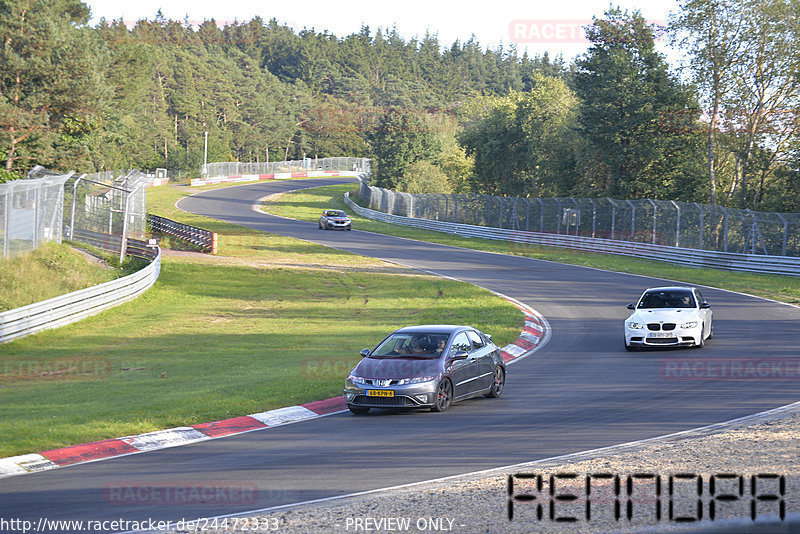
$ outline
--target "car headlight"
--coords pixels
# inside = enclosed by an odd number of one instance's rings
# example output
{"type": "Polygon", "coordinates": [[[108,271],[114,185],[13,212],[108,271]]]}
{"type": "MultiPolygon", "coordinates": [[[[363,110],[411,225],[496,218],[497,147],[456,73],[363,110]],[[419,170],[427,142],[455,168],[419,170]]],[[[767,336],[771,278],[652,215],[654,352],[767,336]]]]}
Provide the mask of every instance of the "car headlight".
{"type": "Polygon", "coordinates": [[[420,383],[432,381],[438,378],[435,376],[421,376],[423,377],[406,378],[398,380],[398,385],[403,385],[420,383]]]}
{"type": "Polygon", "coordinates": [[[645,326],[641,323],[635,322],[628,322],[627,324],[628,328],[633,329],[643,329],[644,327],[645,326]]]}
{"type": "Polygon", "coordinates": [[[347,380],[355,384],[366,385],[366,379],[362,377],[360,377],[350,374],[347,378],[347,380]]]}
{"type": "Polygon", "coordinates": [[[688,329],[697,327],[698,323],[697,321],[690,321],[682,324],[681,323],[681,328],[688,329]]]}

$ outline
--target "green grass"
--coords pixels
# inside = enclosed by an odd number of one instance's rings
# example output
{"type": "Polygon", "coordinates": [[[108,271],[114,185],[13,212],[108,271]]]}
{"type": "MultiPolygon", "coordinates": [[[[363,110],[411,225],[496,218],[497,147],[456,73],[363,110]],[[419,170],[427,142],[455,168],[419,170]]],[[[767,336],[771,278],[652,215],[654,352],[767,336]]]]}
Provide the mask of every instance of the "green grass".
{"type": "Polygon", "coordinates": [[[356,184],[343,184],[282,195],[264,203],[264,211],[302,220],[317,221],[321,210],[328,208],[345,209],[353,220],[353,227],[357,229],[480,250],[518,255],[558,262],[642,275],[738,291],[791,303],[800,303],[800,277],[746,273],[716,269],[687,267],[664,262],[646,260],[617,255],[576,251],[567,249],[474,238],[466,238],[444,233],[394,225],[359,217],[344,203],[343,194],[350,190],[352,199],[358,201],[356,184]]]}
{"type": "Polygon", "coordinates": [[[8,310],[27,305],[105,282],[127,273],[124,269],[118,269],[89,260],[76,250],[66,244],[47,243],[37,249],[9,258],[0,260],[0,311],[8,310]]]}
{"type": "Polygon", "coordinates": [[[68,326],[0,345],[0,457],[232,417],[340,395],[346,373],[359,359],[359,349],[375,345],[387,333],[402,325],[433,322],[467,323],[491,333],[501,346],[517,337],[524,320],[516,307],[483,289],[301,241],[270,235],[174,210],[173,203],[187,193],[181,189],[167,186],[148,190],[150,212],[220,232],[220,255],[189,254],[164,256],[161,275],[155,286],[133,301],[68,326]]]}

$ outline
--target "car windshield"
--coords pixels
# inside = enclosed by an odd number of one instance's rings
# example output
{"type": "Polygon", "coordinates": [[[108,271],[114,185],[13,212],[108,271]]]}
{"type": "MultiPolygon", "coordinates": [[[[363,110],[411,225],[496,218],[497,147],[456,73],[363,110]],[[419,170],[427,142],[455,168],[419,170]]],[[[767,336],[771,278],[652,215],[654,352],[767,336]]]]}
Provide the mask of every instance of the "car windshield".
{"type": "Polygon", "coordinates": [[[449,336],[447,334],[431,333],[396,333],[391,335],[386,339],[371,353],[370,357],[379,358],[383,358],[406,357],[410,356],[424,358],[438,358],[446,345],[449,336]]]}
{"type": "Polygon", "coordinates": [[[341,211],[328,211],[327,210],[326,215],[332,217],[346,217],[345,213],[341,211]]]}
{"type": "Polygon", "coordinates": [[[639,303],[638,308],[643,309],[668,308],[692,308],[696,307],[694,298],[691,291],[687,290],[659,290],[645,293],[639,303]]]}

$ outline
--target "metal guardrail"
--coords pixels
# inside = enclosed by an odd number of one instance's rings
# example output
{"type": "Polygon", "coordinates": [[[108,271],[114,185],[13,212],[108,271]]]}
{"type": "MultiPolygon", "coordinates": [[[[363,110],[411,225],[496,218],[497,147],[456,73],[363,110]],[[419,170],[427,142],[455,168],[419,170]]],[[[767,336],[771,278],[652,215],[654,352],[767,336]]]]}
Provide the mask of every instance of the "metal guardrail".
{"type": "Polygon", "coordinates": [[[190,243],[199,246],[213,254],[217,253],[218,234],[214,232],[175,221],[163,217],[152,215],[148,215],[148,222],[152,231],[169,235],[190,243]]]}
{"type": "Polygon", "coordinates": [[[43,301],[0,313],[0,342],[5,342],[43,330],[67,325],[123,303],[136,297],[152,286],[159,277],[161,266],[161,249],[156,249],[153,261],[146,267],[130,275],[95,286],[70,293],[43,301]]]}
{"type": "MultiPolygon", "coordinates": [[[[73,234],[75,239],[78,241],[84,242],[108,252],[116,253],[121,249],[122,237],[118,235],[107,234],[99,232],[94,232],[83,230],[75,230],[73,234]]],[[[127,238],[126,251],[126,255],[137,257],[143,259],[151,260],[155,258],[157,252],[155,248],[148,245],[146,241],[131,238],[127,238]]]]}
{"type": "Polygon", "coordinates": [[[553,246],[587,251],[616,254],[699,267],[707,267],[758,273],[800,276],[800,258],[794,257],[730,253],[668,246],[655,244],[558,234],[551,234],[464,224],[427,219],[412,218],[384,213],[359,206],[352,201],[347,193],[344,200],[358,215],[385,222],[468,237],[508,241],[525,245],[536,245],[553,246]]]}

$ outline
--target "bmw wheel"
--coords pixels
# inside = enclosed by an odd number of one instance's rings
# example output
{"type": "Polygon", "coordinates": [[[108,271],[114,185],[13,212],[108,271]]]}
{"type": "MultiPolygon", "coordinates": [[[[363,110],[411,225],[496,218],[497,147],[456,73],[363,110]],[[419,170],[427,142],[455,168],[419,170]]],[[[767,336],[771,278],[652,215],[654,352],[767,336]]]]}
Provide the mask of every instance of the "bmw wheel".
{"type": "Polygon", "coordinates": [[[505,379],[505,372],[501,366],[497,366],[495,369],[493,379],[493,383],[490,390],[485,396],[492,398],[496,398],[500,396],[504,387],[505,379]]]}
{"type": "Polygon", "coordinates": [[[352,405],[348,405],[348,409],[354,414],[361,415],[366,414],[370,411],[370,407],[359,407],[352,405]]]}
{"type": "Polygon", "coordinates": [[[700,333],[700,338],[699,342],[694,346],[697,348],[703,348],[705,343],[704,334],[705,330],[705,326],[703,323],[700,333]]]}
{"type": "Polygon", "coordinates": [[[448,409],[452,401],[453,388],[449,379],[443,379],[439,384],[434,405],[430,411],[443,412],[448,409]]]}

